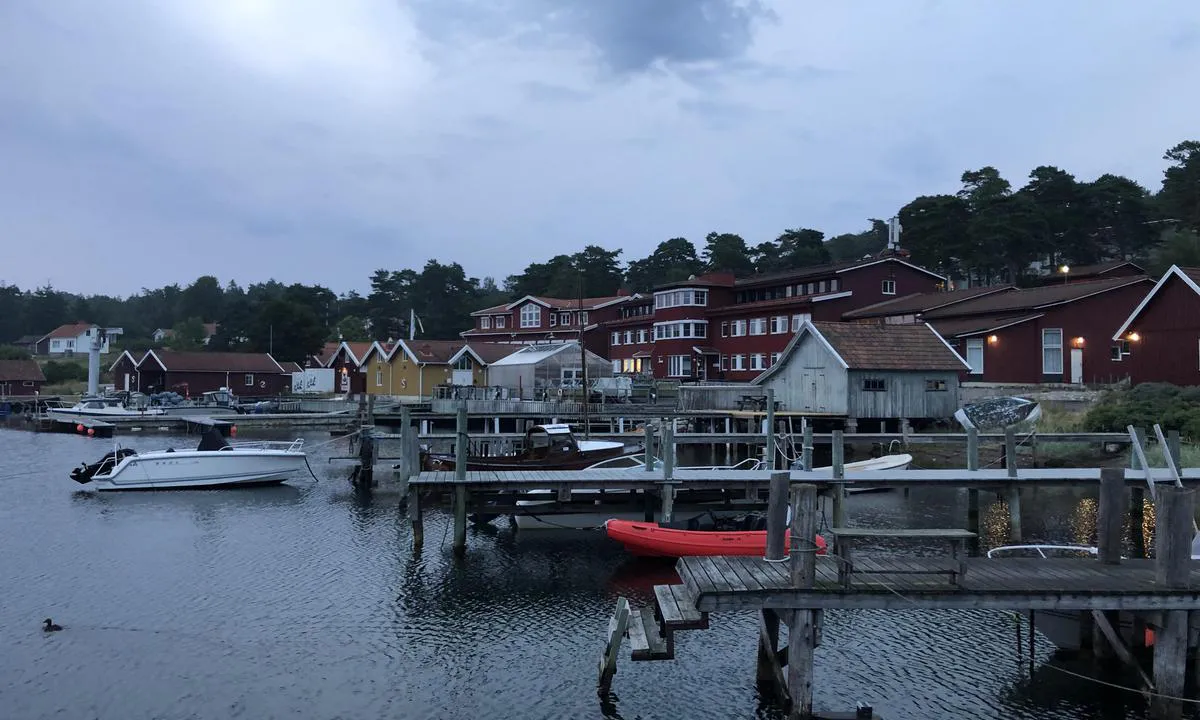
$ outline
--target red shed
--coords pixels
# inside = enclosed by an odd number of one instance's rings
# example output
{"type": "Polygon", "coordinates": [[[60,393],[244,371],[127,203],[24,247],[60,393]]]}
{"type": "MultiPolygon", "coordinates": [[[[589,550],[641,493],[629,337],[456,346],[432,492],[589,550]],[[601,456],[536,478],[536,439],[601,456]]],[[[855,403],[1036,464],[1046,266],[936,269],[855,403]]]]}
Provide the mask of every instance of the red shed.
{"type": "Polygon", "coordinates": [[[335,391],[342,393],[348,393],[357,394],[366,392],[366,377],[363,367],[366,356],[372,345],[372,342],[352,342],[342,341],[324,366],[335,369],[335,391]]]}
{"type": "Polygon", "coordinates": [[[274,396],[290,391],[292,375],[268,353],[208,352],[179,352],[167,350],[149,350],[137,365],[141,392],[150,393],[169,389],[192,397],[225,387],[239,397],[261,397],[274,396]]]}
{"type": "Polygon", "coordinates": [[[1112,359],[1124,368],[1132,383],[1165,382],[1181,386],[1200,385],[1200,268],[1183,268],[1173,265],[1145,296],[1113,334],[1112,359]]]}
{"type": "Polygon", "coordinates": [[[44,374],[36,361],[31,359],[21,359],[17,360],[0,360],[0,397],[23,396],[31,396],[40,391],[45,382],[44,374]]]}

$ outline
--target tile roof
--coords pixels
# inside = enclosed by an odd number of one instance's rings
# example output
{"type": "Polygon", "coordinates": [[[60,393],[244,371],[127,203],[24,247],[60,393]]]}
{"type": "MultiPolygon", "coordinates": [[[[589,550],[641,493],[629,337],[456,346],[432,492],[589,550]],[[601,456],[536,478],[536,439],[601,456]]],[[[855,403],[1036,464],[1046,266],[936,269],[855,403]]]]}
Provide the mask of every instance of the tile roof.
{"type": "Polygon", "coordinates": [[[403,340],[403,344],[418,362],[424,364],[446,364],[463,346],[465,342],[461,340],[403,340]]]}
{"type": "MultiPolygon", "coordinates": [[[[372,342],[369,341],[365,342],[345,342],[343,343],[353,356],[352,360],[356,362],[361,363],[365,356],[372,346],[372,342]]],[[[326,367],[342,348],[339,344],[335,351],[326,361],[326,367]]]]}
{"type": "Polygon", "coordinates": [[[490,364],[519,350],[522,345],[511,344],[482,342],[477,341],[468,343],[472,351],[486,364],[490,364]]]}
{"type": "Polygon", "coordinates": [[[304,370],[297,362],[290,361],[280,363],[280,364],[284,371],[288,373],[294,373],[303,372],[304,370]]]}
{"type": "Polygon", "coordinates": [[[220,372],[243,373],[284,373],[283,368],[267,353],[209,352],[183,352],[167,350],[152,350],[139,362],[139,368],[145,366],[149,369],[155,364],[159,364],[169,372],[220,372]]]}
{"type": "MultiPolygon", "coordinates": [[[[28,381],[45,382],[45,377],[40,367],[36,361],[31,359],[20,359],[18,360],[0,360],[0,382],[24,382],[28,381]]],[[[10,389],[9,394],[15,394],[10,389]]]]}
{"type": "Polygon", "coordinates": [[[76,338],[94,326],[95,324],[81,321],[73,323],[61,325],[42,337],[41,339],[76,338]]]}
{"type": "Polygon", "coordinates": [[[971,317],[941,320],[935,320],[929,321],[941,335],[948,338],[952,337],[956,338],[979,334],[987,333],[1043,317],[1045,313],[1034,313],[1002,316],[971,317]]]}
{"type": "Polygon", "coordinates": [[[924,319],[929,320],[948,317],[1004,313],[1013,314],[1075,301],[1091,296],[1139,283],[1153,283],[1147,276],[1126,276],[1099,280],[1047,285],[1030,288],[1019,288],[1009,292],[987,295],[950,306],[929,311],[923,314],[924,319]]]}
{"type": "Polygon", "coordinates": [[[1105,274],[1117,269],[1128,266],[1136,270],[1140,273],[1144,274],[1145,270],[1139,265],[1130,261],[1124,260],[1113,260],[1104,262],[1080,266],[1069,266],[1068,277],[1080,277],[1097,276],[1105,274]]]}
{"type": "Polygon", "coordinates": [[[320,363],[322,367],[327,367],[334,355],[340,347],[340,343],[336,342],[326,342],[320,352],[314,355],[314,356],[320,363]]]}
{"type": "Polygon", "coordinates": [[[508,314],[514,311],[519,304],[528,299],[536,300],[554,310],[562,311],[577,310],[589,311],[601,306],[619,301],[633,299],[632,295],[622,295],[581,298],[557,298],[529,295],[508,303],[493,306],[472,312],[472,316],[492,314],[508,314]]]}
{"type": "Polygon", "coordinates": [[[819,332],[851,369],[917,371],[939,370],[956,371],[967,369],[957,354],[949,348],[937,332],[923,324],[899,325],[864,323],[811,322],[811,326],[819,332]]]}
{"type": "Polygon", "coordinates": [[[812,278],[826,277],[864,267],[882,263],[899,263],[909,266],[934,277],[943,278],[943,276],[914,264],[904,257],[888,256],[886,257],[870,257],[856,260],[813,266],[791,270],[774,272],[740,278],[735,283],[735,287],[752,286],[772,283],[797,281],[812,278]]]}
{"type": "Polygon", "coordinates": [[[1200,285],[1200,268],[1180,267],[1180,271],[1182,272],[1195,282],[1200,285]]]}
{"type": "Polygon", "coordinates": [[[916,293],[876,303],[843,314],[844,320],[922,313],[986,295],[1012,290],[1015,286],[1009,285],[983,286],[950,291],[923,293],[916,293]]]}

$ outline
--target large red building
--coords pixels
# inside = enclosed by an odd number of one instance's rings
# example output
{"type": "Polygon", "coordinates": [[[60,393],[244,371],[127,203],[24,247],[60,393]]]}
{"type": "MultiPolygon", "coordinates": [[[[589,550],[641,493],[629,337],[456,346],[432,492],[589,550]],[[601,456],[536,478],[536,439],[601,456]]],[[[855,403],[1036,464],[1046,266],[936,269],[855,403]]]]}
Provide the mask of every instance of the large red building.
{"type": "Polygon", "coordinates": [[[1164,382],[1185,386],[1200,385],[1200,268],[1182,268],[1173,265],[1124,319],[1112,335],[1112,355],[1134,384],[1145,382],[1164,382]]]}
{"type": "Polygon", "coordinates": [[[603,325],[618,318],[618,308],[641,297],[624,292],[615,296],[574,299],[564,299],[528,295],[510,303],[486,308],[472,313],[474,327],[460,334],[465,339],[486,342],[520,344],[549,343],[582,339],[586,348],[607,358],[608,340],[603,325]]]}

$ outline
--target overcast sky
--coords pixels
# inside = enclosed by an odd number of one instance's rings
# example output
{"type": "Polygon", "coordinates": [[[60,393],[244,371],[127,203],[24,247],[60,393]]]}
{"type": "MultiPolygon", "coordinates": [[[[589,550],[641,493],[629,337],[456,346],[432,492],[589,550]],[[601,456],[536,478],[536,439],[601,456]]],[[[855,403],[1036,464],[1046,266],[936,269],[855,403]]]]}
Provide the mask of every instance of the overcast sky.
{"type": "Polygon", "coordinates": [[[29,287],[48,282],[65,290],[127,294],[208,273],[244,284],[269,278],[363,291],[374,268],[420,268],[428,258],[460,262],[471,275],[503,277],[539,260],[592,243],[624,250],[623,260],[646,256],[659,241],[683,234],[699,244],[709,230],[738,232],[754,244],[788,227],[816,227],[831,235],[864,229],[868,217],[888,218],[916,195],[956,191],[962,170],[993,164],[1018,187],[1036,164],[1056,164],[1084,179],[1116,171],[1157,190],[1168,146],[1200,135],[1200,1],[892,0],[881,2],[686,0],[2,0],[0,12],[0,280],[29,287]]]}

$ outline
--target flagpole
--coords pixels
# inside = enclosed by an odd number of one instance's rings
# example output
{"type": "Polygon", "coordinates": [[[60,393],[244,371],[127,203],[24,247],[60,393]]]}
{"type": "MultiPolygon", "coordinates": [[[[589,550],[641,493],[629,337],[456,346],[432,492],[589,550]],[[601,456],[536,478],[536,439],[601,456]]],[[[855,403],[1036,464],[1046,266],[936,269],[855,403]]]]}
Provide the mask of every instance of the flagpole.
{"type": "Polygon", "coordinates": [[[415,340],[415,309],[410,307],[410,314],[409,337],[410,341],[415,340]]]}

